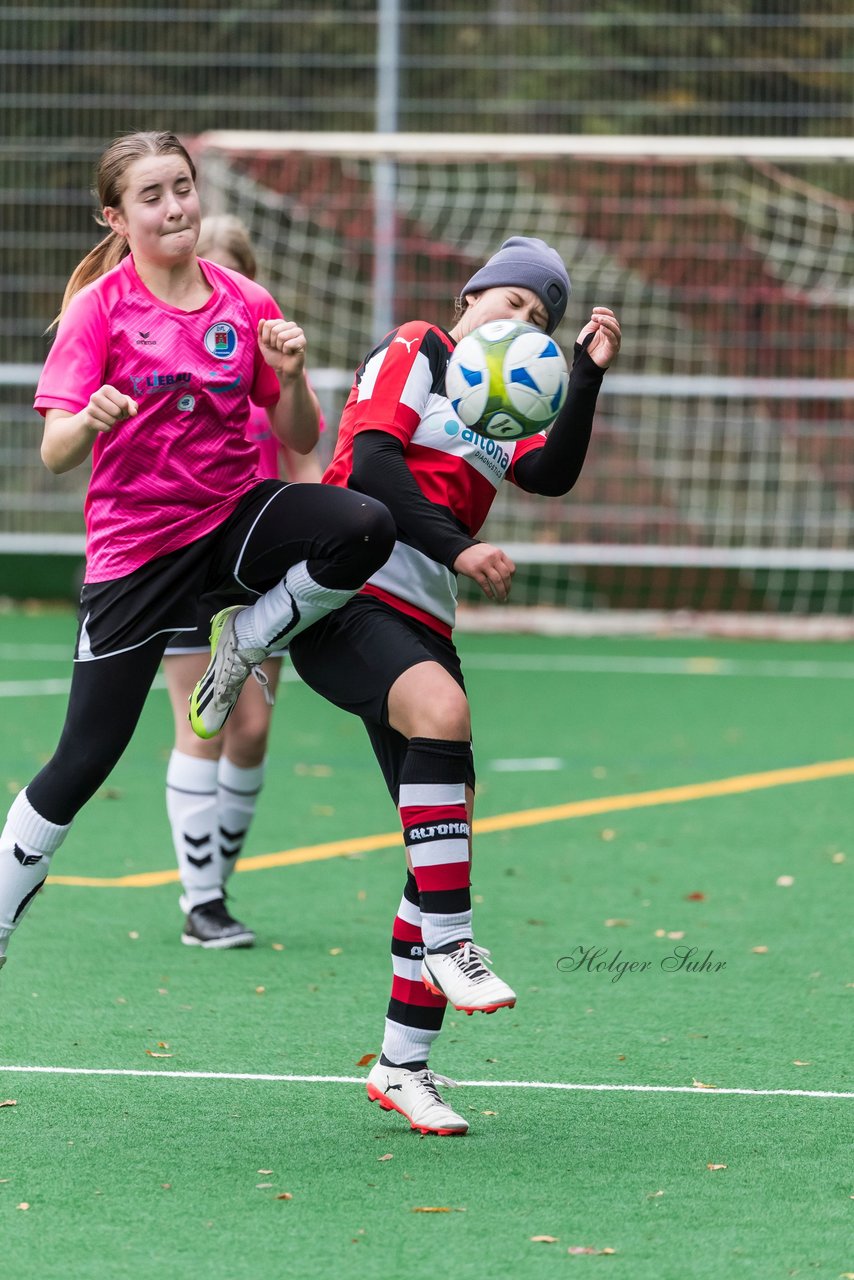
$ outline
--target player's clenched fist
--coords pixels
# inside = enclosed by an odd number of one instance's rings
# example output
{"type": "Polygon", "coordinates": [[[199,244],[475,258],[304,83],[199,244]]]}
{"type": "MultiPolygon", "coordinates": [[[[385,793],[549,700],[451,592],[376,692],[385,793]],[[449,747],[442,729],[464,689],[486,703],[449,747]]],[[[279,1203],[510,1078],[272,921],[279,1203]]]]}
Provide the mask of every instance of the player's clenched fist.
{"type": "Polygon", "coordinates": [[[286,319],[265,320],[261,319],[258,325],[258,343],[264,360],[279,373],[293,378],[303,371],[305,359],[306,338],[302,328],[294,322],[286,319]]]}
{"type": "Polygon", "coordinates": [[[138,411],[137,401],[108,384],[100,388],[91,395],[86,411],[86,425],[91,429],[101,432],[110,432],[118,422],[135,416],[138,411]]]}
{"type": "Polygon", "coordinates": [[[485,595],[498,601],[505,601],[508,597],[516,564],[499,548],[487,543],[482,542],[468,548],[457,556],[453,566],[455,571],[469,577],[478,583],[485,595]]]}

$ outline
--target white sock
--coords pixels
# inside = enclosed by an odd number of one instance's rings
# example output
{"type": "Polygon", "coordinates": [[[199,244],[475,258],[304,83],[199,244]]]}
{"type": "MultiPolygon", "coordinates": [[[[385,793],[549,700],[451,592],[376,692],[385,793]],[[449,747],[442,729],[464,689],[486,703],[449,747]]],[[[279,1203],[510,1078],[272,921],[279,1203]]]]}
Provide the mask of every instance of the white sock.
{"type": "Polygon", "coordinates": [[[253,604],[236,615],[235,628],[239,648],[277,651],[287,646],[289,640],[328,613],[340,607],[356,594],[357,588],[345,590],[327,588],[316,582],[308,573],[306,560],[290,567],[281,583],[264,594],[253,604]]]}
{"type": "Polygon", "coordinates": [[[398,1065],[410,1062],[427,1062],[433,1043],[441,1032],[415,1027],[406,1026],[393,1021],[386,1017],[385,1030],[381,1051],[388,1061],[398,1065]]]}
{"type": "Polygon", "coordinates": [[[180,907],[185,913],[224,894],[218,839],[217,784],[218,762],[191,756],[174,749],[169,760],[166,783],[166,803],[183,890],[180,907]]]}
{"type": "Polygon", "coordinates": [[[266,760],[256,767],[246,768],[239,767],[223,754],[219,761],[217,780],[217,799],[218,835],[222,882],[226,884],[233,871],[255,813],[258,796],[263,786],[266,764],[266,760]]]}
{"type": "Polygon", "coordinates": [[[25,791],[21,790],[13,802],[0,838],[0,956],[5,956],[9,938],[47,877],[52,855],[64,840],[71,824],[61,825],[52,823],[41,817],[29,802],[25,791]]]}

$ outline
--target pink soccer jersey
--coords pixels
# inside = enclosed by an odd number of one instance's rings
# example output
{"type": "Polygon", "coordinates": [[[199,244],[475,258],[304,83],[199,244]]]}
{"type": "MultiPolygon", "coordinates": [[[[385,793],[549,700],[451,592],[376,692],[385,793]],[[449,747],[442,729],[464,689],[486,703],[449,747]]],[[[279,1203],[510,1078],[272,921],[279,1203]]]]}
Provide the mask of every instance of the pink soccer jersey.
{"type": "Polygon", "coordinates": [[[140,281],[130,254],[115,268],[76,294],[62,319],[39,381],[34,407],[42,413],[53,407],[77,414],[101,386],[110,385],[132,397],[140,407],[137,415],[96,436],[85,508],[87,536],[87,583],[121,578],[153,558],[185,546],[219,525],[258,479],[258,450],[246,433],[252,402],[261,407],[277,403],[279,392],[278,378],[261,356],[257,342],[257,320],[282,316],[268,291],[234,271],[206,261],[201,266],[214,290],[203,308],[185,313],[155,298],[140,281]]]}

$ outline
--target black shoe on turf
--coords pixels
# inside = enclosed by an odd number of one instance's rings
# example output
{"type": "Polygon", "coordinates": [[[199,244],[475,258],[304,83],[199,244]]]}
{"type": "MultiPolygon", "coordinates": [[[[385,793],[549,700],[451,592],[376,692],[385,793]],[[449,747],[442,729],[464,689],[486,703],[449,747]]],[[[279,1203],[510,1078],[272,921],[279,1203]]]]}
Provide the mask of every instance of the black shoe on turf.
{"type": "Polygon", "coordinates": [[[224,898],[218,898],[193,909],[187,914],[181,940],[185,945],[196,946],[211,949],[227,949],[252,946],[256,942],[255,934],[243,924],[232,917],[226,908],[224,898]]]}

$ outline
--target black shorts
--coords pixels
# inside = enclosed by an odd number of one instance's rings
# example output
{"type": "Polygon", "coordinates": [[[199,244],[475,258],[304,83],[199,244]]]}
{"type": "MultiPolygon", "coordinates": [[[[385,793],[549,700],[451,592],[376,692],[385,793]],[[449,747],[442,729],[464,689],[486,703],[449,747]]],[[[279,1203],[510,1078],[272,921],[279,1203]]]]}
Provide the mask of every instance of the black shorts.
{"type": "Polygon", "coordinates": [[[75,661],[85,661],[111,656],[138,648],[158,635],[196,631],[200,598],[213,592],[226,603],[250,602],[258,593],[249,591],[239,576],[243,548],[261,513],[284,485],[274,481],[264,481],[245,494],[229,517],[218,527],[183,548],[151,560],[120,579],[84,584],[81,594],[75,661]]]}
{"type": "MultiPolygon", "coordinates": [[[[388,693],[397,678],[412,667],[427,661],[438,662],[466,692],[460,660],[452,640],[368,594],[361,594],[293,639],[289,651],[292,664],[303,681],[329,701],[363,720],[392,798],[397,803],[400,771],[407,748],[407,739],[390,726],[388,720],[388,693]]],[[[467,781],[474,789],[475,779],[473,763],[470,756],[467,781]]]]}

